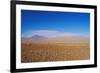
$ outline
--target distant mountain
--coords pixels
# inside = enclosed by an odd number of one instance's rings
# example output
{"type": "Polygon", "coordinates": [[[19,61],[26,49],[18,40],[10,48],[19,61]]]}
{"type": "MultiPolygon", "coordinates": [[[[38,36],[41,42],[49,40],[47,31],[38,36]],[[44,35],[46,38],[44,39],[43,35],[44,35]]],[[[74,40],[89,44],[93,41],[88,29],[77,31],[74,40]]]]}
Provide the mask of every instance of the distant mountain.
{"type": "Polygon", "coordinates": [[[46,39],[46,37],[38,35],[35,35],[30,38],[34,40],[39,40],[46,39]]]}
{"type": "Polygon", "coordinates": [[[79,36],[72,36],[60,37],[48,38],[44,36],[38,35],[34,35],[31,37],[22,37],[21,41],[22,39],[22,42],[35,42],[44,43],[42,42],[47,43],[75,43],[73,42],[78,43],[82,42],[83,43],[91,41],[90,40],[90,38],[89,37],[79,36]]]}
{"type": "Polygon", "coordinates": [[[48,39],[46,37],[38,35],[34,35],[31,37],[22,37],[22,41],[28,41],[39,40],[43,40],[48,39]]]}

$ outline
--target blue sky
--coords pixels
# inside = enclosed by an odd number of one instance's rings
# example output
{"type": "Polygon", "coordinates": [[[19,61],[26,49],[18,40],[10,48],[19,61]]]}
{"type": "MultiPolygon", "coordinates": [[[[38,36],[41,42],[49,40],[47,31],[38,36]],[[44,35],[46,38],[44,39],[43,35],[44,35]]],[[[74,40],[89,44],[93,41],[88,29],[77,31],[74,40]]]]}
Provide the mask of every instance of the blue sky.
{"type": "Polygon", "coordinates": [[[88,13],[71,12],[62,12],[48,11],[44,11],[28,10],[21,10],[21,26],[22,36],[31,36],[35,34],[40,34],[40,35],[44,34],[50,36],[56,34],[54,35],[59,34],[59,36],[62,32],[64,36],[65,33],[68,34],[66,33],[71,34],[78,34],[85,35],[89,35],[90,31],[90,14],[88,13]]]}

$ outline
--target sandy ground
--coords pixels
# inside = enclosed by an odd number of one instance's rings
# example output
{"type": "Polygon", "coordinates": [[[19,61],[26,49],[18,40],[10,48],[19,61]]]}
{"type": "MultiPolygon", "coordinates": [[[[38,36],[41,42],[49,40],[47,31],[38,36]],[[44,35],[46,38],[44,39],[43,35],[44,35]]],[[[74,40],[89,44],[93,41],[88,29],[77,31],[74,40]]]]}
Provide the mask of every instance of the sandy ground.
{"type": "Polygon", "coordinates": [[[70,43],[67,43],[63,42],[65,43],[59,42],[57,43],[53,42],[55,43],[42,42],[44,41],[40,42],[23,42],[21,43],[22,47],[21,52],[21,61],[22,63],[31,62],[46,62],[50,61],[48,62],[53,61],[64,61],[79,60],[83,60],[90,59],[90,51],[89,44],[87,40],[85,40],[85,42],[82,41],[78,43],[74,42],[70,43]]]}

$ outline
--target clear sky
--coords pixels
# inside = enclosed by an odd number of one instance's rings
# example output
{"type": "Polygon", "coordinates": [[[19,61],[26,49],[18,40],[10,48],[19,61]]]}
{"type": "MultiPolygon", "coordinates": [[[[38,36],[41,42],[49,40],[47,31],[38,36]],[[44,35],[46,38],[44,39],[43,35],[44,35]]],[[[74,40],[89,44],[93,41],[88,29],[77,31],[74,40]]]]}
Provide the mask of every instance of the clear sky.
{"type": "Polygon", "coordinates": [[[22,35],[25,36],[31,35],[34,34],[33,32],[37,33],[35,32],[43,31],[39,33],[43,33],[42,32],[44,33],[44,31],[48,33],[49,30],[50,33],[54,31],[54,32],[57,31],[55,32],[73,33],[78,34],[89,35],[90,33],[90,14],[88,13],[70,12],[62,12],[48,11],[44,11],[28,10],[21,10],[21,26],[22,30],[20,31],[22,31],[22,35]]]}

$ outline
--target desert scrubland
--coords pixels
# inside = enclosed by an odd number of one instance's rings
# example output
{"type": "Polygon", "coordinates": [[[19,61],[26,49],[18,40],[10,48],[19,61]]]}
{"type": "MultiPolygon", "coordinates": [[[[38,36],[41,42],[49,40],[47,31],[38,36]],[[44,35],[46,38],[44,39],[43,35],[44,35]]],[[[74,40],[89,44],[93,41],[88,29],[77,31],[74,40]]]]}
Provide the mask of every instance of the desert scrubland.
{"type": "Polygon", "coordinates": [[[22,39],[21,48],[21,61],[22,63],[33,62],[46,62],[50,61],[48,62],[52,61],[50,62],[55,61],[69,61],[74,60],[72,61],[77,60],[85,60],[90,59],[90,45],[89,38],[79,37],[66,37],[68,38],[62,37],[64,38],[56,38],[41,40],[35,40],[29,39],[25,40],[27,39],[22,39]]]}

